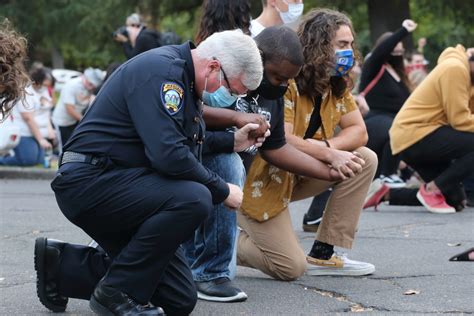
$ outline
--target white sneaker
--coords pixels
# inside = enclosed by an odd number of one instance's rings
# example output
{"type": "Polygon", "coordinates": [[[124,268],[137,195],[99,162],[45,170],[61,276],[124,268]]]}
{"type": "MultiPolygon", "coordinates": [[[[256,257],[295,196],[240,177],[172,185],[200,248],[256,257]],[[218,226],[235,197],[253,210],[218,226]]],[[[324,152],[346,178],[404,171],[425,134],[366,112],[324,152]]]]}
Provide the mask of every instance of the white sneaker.
{"type": "Polygon", "coordinates": [[[361,276],[371,274],[375,271],[375,266],[372,264],[348,259],[345,255],[340,256],[335,254],[328,260],[317,259],[309,256],[307,256],[307,275],[318,276],[330,275],[335,276],[361,276]]]}
{"type": "Polygon", "coordinates": [[[381,175],[380,178],[382,182],[390,188],[402,188],[406,187],[406,183],[397,175],[395,174],[391,174],[393,175],[385,176],[381,175]]]}
{"type": "Polygon", "coordinates": [[[88,246],[93,248],[97,248],[99,246],[97,242],[96,241],[92,239],[89,243],[88,246]]]}

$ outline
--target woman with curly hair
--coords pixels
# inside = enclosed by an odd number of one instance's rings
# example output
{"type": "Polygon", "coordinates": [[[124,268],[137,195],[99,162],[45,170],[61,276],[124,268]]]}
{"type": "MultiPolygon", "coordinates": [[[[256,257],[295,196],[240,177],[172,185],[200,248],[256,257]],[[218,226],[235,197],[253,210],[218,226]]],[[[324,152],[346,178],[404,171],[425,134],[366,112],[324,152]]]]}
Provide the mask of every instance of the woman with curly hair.
{"type": "Polygon", "coordinates": [[[366,148],[367,134],[362,116],[351,94],[349,72],[353,66],[356,54],[354,47],[354,33],[351,22],[347,16],[339,12],[327,9],[314,9],[304,16],[297,32],[303,47],[305,62],[296,80],[290,82],[285,98],[285,127],[286,141],[301,151],[331,166],[345,180],[334,182],[296,176],[269,164],[257,157],[249,171],[244,189],[244,198],[238,219],[239,225],[247,236],[240,234],[238,248],[238,264],[258,269],[277,279],[286,280],[296,279],[306,271],[311,275],[346,275],[357,276],[369,274],[375,271],[375,267],[369,263],[355,261],[334,254],[334,246],[351,248],[357,228],[362,207],[377,166],[377,157],[370,149],[366,148]],[[288,206],[290,202],[315,196],[332,188],[313,246],[307,257],[304,253],[293,230],[288,206]],[[335,136],[336,126],[340,126],[340,132],[335,136]]]}
{"type": "Polygon", "coordinates": [[[8,20],[4,19],[0,24],[0,123],[8,117],[8,116],[15,103],[24,96],[25,87],[28,85],[29,79],[23,63],[27,55],[27,43],[26,39],[18,34],[11,26],[8,20]]]}
{"type": "Polygon", "coordinates": [[[196,32],[195,43],[197,45],[215,32],[219,32],[227,30],[240,29],[246,34],[249,35],[250,22],[251,18],[250,13],[250,5],[248,0],[205,0],[202,6],[202,13],[197,33],[196,32]]]}

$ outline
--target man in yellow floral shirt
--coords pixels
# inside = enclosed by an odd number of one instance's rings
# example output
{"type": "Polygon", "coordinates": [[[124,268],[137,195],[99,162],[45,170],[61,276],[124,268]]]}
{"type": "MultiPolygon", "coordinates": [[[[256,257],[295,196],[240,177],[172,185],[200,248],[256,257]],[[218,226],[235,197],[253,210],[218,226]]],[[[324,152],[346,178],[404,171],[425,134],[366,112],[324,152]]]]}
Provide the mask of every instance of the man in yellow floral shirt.
{"type": "Polygon", "coordinates": [[[291,82],[285,97],[285,129],[287,142],[309,155],[326,163],[339,172],[344,181],[336,182],[300,177],[272,166],[258,156],[252,164],[244,189],[244,199],[238,221],[242,229],[238,244],[238,264],[258,269],[275,278],[285,280],[296,279],[306,271],[313,275],[365,275],[375,272],[375,267],[369,263],[355,261],[334,254],[334,246],[351,249],[364,201],[377,166],[377,156],[366,147],[367,135],[364,122],[350,91],[347,74],[354,64],[353,47],[354,35],[351,22],[344,14],[329,9],[319,9],[308,12],[297,31],[304,50],[305,64],[295,81],[291,82]],[[289,202],[317,195],[330,187],[334,188],[329,199],[313,247],[306,257],[292,228],[288,207],[289,202]],[[333,135],[337,125],[342,129],[338,135],[333,135]]]}

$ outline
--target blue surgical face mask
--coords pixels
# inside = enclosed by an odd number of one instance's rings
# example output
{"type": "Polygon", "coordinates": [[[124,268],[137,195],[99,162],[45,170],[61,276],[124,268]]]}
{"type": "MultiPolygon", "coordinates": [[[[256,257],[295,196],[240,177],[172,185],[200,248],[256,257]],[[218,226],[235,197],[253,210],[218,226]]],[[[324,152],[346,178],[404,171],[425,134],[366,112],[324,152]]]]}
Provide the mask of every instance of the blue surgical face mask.
{"type": "Polygon", "coordinates": [[[353,67],[354,63],[353,49],[345,49],[343,50],[336,50],[335,55],[336,60],[335,61],[335,67],[333,70],[332,75],[341,77],[347,74],[349,70],[353,67]]]}
{"type": "Polygon", "coordinates": [[[304,3],[289,3],[285,1],[284,1],[288,6],[288,11],[285,12],[281,12],[276,6],[276,8],[279,12],[280,17],[285,24],[290,23],[297,21],[300,16],[302,15],[304,7],[304,3]]]}
{"type": "Polygon", "coordinates": [[[219,73],[220,87],[215,91],[211,93],[206,90],[207,86],[207,77],[205,80],[205,86],[202,95],[202,101],[207,105],[213,107],[229,107],[237,101],[237,97],[231,95],[227,88],[222,85],[221,71],[219,73]]]}

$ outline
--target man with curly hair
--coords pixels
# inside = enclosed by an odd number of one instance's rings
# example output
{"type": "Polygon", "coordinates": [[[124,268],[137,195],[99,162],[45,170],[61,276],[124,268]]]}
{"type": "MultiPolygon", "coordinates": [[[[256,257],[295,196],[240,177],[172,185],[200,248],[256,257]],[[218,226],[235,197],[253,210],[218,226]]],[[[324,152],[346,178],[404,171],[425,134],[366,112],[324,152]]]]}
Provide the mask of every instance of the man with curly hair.
{"type": "Polygon", "coordinates": [[[11,26],[8,20],[4,19],[0,24],[0,123],[8,117],[8,116],[15,103],[24,96],[24,91],[29,81],[29,79],[23,63],[27,55],[27,43],[26,39],[17,33],[11,26]]]}
{"type": "Polygon", "coordinates": [[[372,273],[376,270],[373,264],[350,260],[345,256],[334,255],[334,246],[352,248],[363,204],[377,166],[377,156],[365,146],[368,137],[363,119],[351,94],[348,74],[354,63],[354,33],[351,22],[347,16],[339,12],[326,9],[317,9],[310,12],[305,16],[297,32],[302,45],[305,62],[300,73],[290,84],[285,96],[285,132],[287,142],[300,150],[336,169],[344,180],[334,182],[298,176],[280,169],[268,163],[259,156],[254,161],[248,175],[244,190],[244,199],[238,218],[239,225],[242,229],[238,243],[238,264],[258,269],[277,279],[290,280],[298,278],[306,271],[311,275],[345,275],[358,276],[372,273]],[[309,254],[305,255],[293,230],[288,206],[289,202],[303,199],[320,194],[329,188],[332,188],[315,241],[309,254]],[[338,125],[341,130],[336,136],[334,131],[338,125]]]}

